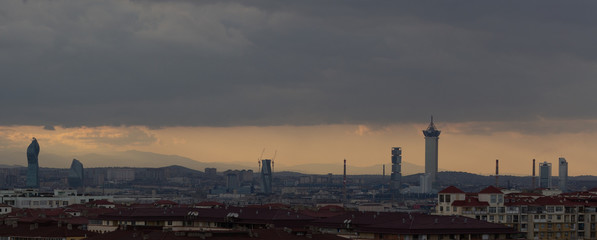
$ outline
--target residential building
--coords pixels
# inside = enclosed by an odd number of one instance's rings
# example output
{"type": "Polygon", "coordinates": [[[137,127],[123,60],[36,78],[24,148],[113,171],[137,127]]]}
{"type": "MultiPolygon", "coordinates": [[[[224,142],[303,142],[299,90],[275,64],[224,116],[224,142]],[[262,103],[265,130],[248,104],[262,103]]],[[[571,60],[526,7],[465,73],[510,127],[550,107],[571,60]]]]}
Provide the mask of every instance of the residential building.
{"type": "Polygon", "coordinates": [[[548,196],[537,193],[515,193],[505,194],[498,188],[490,186],[477,193],[465,193],[452,186],[441,191],[438,195],[438,202],[436,209],[436,215],[457,215],[506,225],[526,234],[526,239],[597,239],[597,194],[589,192],[563,193],[558,195],[548,196]],[[464,195],[465,199],[459,199],[464,195]],[[458,200],[452,200],[455,196],[458,200]],[[449,195],[449,200],[445,198],[449,195]]]}

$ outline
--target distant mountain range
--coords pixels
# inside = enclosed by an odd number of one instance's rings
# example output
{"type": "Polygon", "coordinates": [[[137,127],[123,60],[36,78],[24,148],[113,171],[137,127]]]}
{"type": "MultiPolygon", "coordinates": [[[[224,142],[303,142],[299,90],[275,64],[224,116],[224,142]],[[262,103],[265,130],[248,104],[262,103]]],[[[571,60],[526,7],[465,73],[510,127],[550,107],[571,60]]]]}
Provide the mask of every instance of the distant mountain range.
{"type": "MultiPolygon", "coordinates": [[[[162,167],[174,165],[184,166],[188,168],[202,171],[206,168],[216,168],[220,171],[224,171],[230,169],[252,169],[257,172],[258,164],[236,163],[208,162],[202,162],[176,155],[167,155],[148,152],[133,151],[86,154],[74,157],[83,163],[85,168],[96,167],[162,167]]],[[[287,165],[276,162],[274,166],[274,171],[288,171],[312,174],[325,174],[329,173],[338,174],[342,174],[343,170],[343,166],[341,162],[337,164],[313,164],[287,165]]],[[[41,167],[60,168],[69,168],[73,157],[62,156],[50,153],[42,153],[39,157],[39,163],[41,167]]],[[[2,150],[0,153],[0,167],[4,166],[9,167],[14,165],[19,166],[26,166],[26,156],[25,152],[2,150]]],[[[349,175],[356,174],[377,174],[381,175],[383,171],[382,165],[376,165],[361,167],[347,165],[347,172],[349,175]]],[[[403,175],[408,175],[418,173],[424,171],[424,167],[406,162],[402,162],[403,175]]],[[[386,164],[386,175],[390,175],[391,171],[391,164],[386,164]]]]}

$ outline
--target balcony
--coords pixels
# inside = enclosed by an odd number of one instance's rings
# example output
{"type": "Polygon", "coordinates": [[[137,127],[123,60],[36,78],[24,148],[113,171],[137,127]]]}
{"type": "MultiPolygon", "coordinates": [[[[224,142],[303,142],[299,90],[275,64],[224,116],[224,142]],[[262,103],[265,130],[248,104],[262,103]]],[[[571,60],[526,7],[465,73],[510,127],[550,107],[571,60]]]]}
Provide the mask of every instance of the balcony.
{"type": "Polygon", "coordinates": [[[477,215],[486,215],[487,213],[487,211],[462,211],[462,214],[477,215]]]}

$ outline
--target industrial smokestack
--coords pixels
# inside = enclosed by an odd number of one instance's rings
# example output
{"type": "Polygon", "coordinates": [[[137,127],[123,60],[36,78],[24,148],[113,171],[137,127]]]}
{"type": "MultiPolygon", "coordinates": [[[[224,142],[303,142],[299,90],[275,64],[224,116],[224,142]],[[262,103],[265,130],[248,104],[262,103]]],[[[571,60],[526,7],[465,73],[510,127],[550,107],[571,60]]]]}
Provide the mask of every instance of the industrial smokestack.
{"type": "Polygon", "coordinates": [[[536,188],[535,175],[535,159],[533,159],[532,172],[532,189],[535,189],[536,188]]]}
{"type": "Polygon", "coordinates": [[[346,177],[346,159],[344,159],[344,165],[343,182],[343,189],[344,197],[345,201],[347,199],[346,192],[346,182],[347,184],[346,177]]]}
{"type": "Polygon", "coordinates": [[[495,186],[498,187],[499,187],[499,161],[500,160],[496,159],[496,164],[495,179],[495,186]]]}

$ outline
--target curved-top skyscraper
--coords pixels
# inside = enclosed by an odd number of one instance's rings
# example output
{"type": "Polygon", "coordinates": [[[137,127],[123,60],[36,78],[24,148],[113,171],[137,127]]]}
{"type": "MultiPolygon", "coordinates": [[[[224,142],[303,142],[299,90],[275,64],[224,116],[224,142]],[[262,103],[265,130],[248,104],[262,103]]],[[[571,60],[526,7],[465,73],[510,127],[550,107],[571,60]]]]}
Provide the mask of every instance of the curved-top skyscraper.
{"type": "Polygon", "coordinates": [[[83,164],[79,161],[77,159],[73,159],[69,172],[68,178],[67,178],[69,186],[72,188],[75,188],[84,187],[84,171],[83,164]]]}
{"type": "Polygon", "coordinates": [[[31,188],[39,188],[39,172],[38,157],[40,150],[39,144],[35,138],[34,137],[30,145],[28,146],[27,151],[27,156],[28,164],[26,180],[26,187],[31,188]]]}
{"type": "Polygon", "coordinates": [[[441,131],[436,128],[433,122],[433,116],[431,116],[431,121],[427,129],[422,131],[425,137],[425,173],[430,175],[432,183],[436,183],[436,177],[438,170],[438,141],[441,131]]]}

